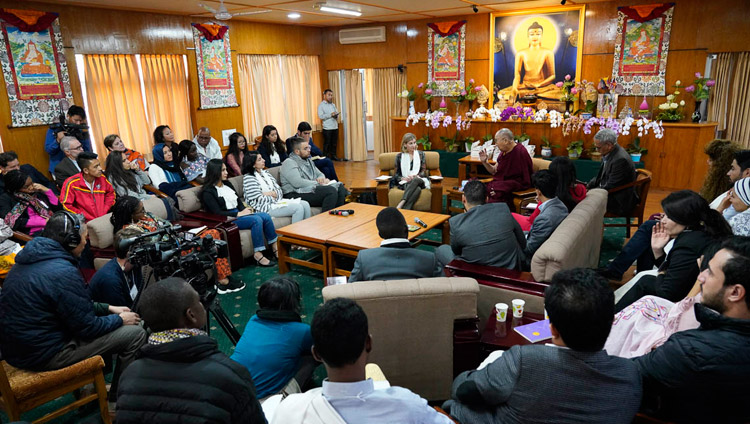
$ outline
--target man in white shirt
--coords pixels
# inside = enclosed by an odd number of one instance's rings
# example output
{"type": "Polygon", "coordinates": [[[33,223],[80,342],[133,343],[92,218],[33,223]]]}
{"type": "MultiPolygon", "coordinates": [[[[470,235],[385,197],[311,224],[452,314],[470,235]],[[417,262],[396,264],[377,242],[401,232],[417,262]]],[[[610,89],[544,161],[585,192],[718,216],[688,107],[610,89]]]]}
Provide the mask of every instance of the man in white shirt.
{"type": "Polygon", "coordinates": [[[202,154],[209,159],[223,159],[222,152],[217,140],[211,137],[210,130],[206,127],[201,127],[198,132],[198,134],[194,137],[193,142],[196,146],[199,154],[202,154]]]}
{"type": "Polygon", "coordinates": [[[319,118],[322,122],[322,133],[324,140],[324,147],[323,149],[324,155],[336,161],[342,161],[347,159],[341,159],[336,156],[337,151],[338,131],[338,120],[339,113],[336,107],[332,102],[333,98],[333,91],[327,88],[323,93],[323,99],[317,109],[319,118]]]}
{"type": "Polygon", "coordinates": [[[359,305],[351,299],[336,298],[327,302],[316,311],[311,326],[313,341],[312,353],[315,359],[324,363],[328,377],[323,383],[321,388],[311,390],[305,393],[290,395],[279,404],[271,422],[288,424],[307,423],[324,423],[328,424],[351,423],[365,424],[374,423],[438,423],[451,424],[451,420],[430,407],[424,399],[405,388],[395,387],[375,390],[373,380],[365,378],[365,369],[372,346],[372,341],[368,328],[367,316],[359,305]]]}

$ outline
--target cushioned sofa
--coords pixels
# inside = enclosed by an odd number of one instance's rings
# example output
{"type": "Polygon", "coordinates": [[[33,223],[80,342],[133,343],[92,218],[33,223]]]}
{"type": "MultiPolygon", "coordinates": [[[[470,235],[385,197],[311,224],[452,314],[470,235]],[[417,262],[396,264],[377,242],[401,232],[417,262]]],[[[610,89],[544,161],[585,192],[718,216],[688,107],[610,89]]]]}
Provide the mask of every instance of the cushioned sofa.
{"type": "Polygon", "coordinates": [[[476,317],[478,288],[476,280],[469,278],[437,278],[359,282],[325,287],[322,292],[325,301],[338,297],[354,299],[368,315],[369,330],[373,338],[373,347],[368,361],[378,364],[391,384],[408,388],[429,400],[449,399],[453,378],[456,373],[476,366],[476,356],[479,351],[479,336],[476,317]]]}
{"type": "Polygon", "coordinates": [[[544,290],[555,273],[560,270],[579,267],[597,268],[603,233],[603,217],[606,210],[607,198],[607,191],[602,189],[589,190],[586,198],[580,202],[562,223],[557,228],[546,242],[542,244],[533,257],[531,263],[531,272],[523,272],[500,268],[468,264],[459,260],[454,260],[446,266],[446,274],[450,276],[464,276],[474,278],[479,282],[478,314],[482,329],[496,302],[508,303],[515,298],[525,299],[526,303],[525,310],[530,312],[543,313],[543,298],[544,290]]]}

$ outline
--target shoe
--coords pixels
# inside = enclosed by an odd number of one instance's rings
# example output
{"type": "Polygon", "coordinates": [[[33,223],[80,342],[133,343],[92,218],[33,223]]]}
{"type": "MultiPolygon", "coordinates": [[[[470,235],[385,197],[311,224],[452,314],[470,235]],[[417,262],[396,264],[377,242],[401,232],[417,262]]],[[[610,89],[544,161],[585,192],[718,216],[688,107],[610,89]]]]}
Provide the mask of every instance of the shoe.
{"type": "Polygon", "coordinates": [[[228,285],[223,285],[219,284],[217,288],[218,294],[224,294],[236,292],[243,290],[247,286],[243,282],[237,279],[230,277],[228,285]]]}
{"type": "Polygon", "coordinates": [[[276,265],[275,261],[272,260],[268,258],[264,255],[260,259],[256,259],[254,256],[253,259],[257,266],[266,267],[272,267],[276,265]],[[269,261],[265,264],[264,264],[260,262],[264,260],[269,261]]]}
{"type": "Polygon", "coordinates": [[[599,268],[595,271],[601,276],[610,280],[622,280],[622,276],[621,274],[619,275],[615,272],[606,267],[604,268],[599,268]]]}

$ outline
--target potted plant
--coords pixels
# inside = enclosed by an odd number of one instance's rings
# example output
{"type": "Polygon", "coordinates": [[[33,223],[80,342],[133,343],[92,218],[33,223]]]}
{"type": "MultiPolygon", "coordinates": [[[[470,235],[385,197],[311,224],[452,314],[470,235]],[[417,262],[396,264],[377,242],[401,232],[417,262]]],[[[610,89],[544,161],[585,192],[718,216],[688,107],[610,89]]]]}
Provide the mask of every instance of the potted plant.
{"type": "Polygon", "coordinates": [[[422,150],[427,151],[431,150],[431,142],[429,138],[429,135],[426,134],[424,135],[418,139],[416,141],[418,145],[422,146],[422,150]]]}
{"type": "Polygon", "coordinates": [[[569,143],[567,147],[568,155],[569,159],[574,160],[578,159],[581,155],[583,151],[583,140],[577,140],[569,143]]]}
{"type": "Polygon", "coordinates": [[[588,152],[590,157],[592,161],[596,161],[600,162],[602,157],[601,152],[599,152],[595,145],[593,145],[589,148],[588,152]]]}
{"type": "Polygon", "coordinates": [[[557,145],[552,145],[550,141],[546,136],[542,136],[541,139],[542,144],[541,155],[544,158],[550,158],[552,155],[552,148],[558,148],[561,146],[557,145]]]}
{"type": "Polygon", "coordinates": [[[464,142],[465,151],[468,152],[472,151],[471,150],[471,147],[475,140],[475,138],[470,136],[463,140],[464,142]]]}
{"type": "Polygon", "coordinates": [[[447,137],[441,136],[440,139],[442,140],[444,144],[444,148],[446,152],[451,152],[453,153],[457,151],[458,144],[457,137],[447,137]]]}
{"type": "Polygon", "coordinates": [[[633,143],[627,145],[626,150],[630,155],[633,162],[636,163],[640,162],[642,155],[647,154],[648,150],[640,146],[640,137],[635,137],[633,143]]]}

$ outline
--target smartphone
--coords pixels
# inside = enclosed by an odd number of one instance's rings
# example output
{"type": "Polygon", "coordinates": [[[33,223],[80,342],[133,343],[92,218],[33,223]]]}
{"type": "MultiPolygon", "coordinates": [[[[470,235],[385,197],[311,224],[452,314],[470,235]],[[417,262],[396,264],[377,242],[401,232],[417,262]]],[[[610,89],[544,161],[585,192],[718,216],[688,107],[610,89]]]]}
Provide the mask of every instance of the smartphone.
{"type": "Polygon", "coordinates": [[[409,232],[413,232],[418,230],[422,227],[415,225],[407,225],[408,229],[409,232]]]}

